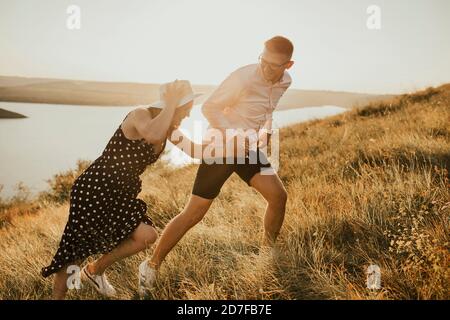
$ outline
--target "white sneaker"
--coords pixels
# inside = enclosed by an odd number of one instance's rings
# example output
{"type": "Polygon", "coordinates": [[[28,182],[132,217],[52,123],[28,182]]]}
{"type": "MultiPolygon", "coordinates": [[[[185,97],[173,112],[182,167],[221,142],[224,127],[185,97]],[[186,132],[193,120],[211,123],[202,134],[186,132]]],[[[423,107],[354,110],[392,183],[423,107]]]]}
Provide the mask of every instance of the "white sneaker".
{"type": "Polygon", "coordinates": [[[114,287],[110,284],[104,272],[101,276],[92,274],[88,271],[87,266],[84,266],[81,272],[81,278],[82,280],[87,282],[92,286],[101,294],[107,297],[112,298],[116,297],[116,291],[114,287]]]}
{"type": "Polygon", "coordinates": [[[143,297],[147,295],[150,290],[154,287],[154,285],[156,278],[157,273],[156,269],[152,267],[148,264],[148,260],[144,260],[139,266],[139,279],[138,292],[141,297],[143,297]]]}

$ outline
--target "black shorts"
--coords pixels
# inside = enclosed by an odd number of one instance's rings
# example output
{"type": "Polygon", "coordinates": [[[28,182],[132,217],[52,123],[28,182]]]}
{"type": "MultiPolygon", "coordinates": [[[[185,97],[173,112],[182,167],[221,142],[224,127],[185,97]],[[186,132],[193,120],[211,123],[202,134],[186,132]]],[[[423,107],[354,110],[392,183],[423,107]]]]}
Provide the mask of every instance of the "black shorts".
{"type": "Polygon", "coordinates": [[[249,158],[242,159],[234,158],[224,158],[211,163],[212,160],[208,161],[203,160],[198,169],[193,188],[192,194],[207,199],[214,199],[220,192],[221,188],[225,182],[231,175],[234,171],[238,174],[240,178],[250,185],[250,181],[255,174],[265,170],[273,170],[270,163],[266,157],[262,152],[256,153],[254,150],[249,156],[249,158]]]}

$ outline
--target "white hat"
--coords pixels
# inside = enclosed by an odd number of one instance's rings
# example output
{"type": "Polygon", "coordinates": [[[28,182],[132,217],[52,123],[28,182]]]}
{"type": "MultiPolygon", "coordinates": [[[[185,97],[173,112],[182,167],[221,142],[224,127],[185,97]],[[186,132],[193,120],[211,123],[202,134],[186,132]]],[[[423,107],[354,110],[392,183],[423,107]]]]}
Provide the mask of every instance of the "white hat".
{"type": "MultiPolygon", "coordinates": [[[[202,93],[193,93],[193,91],[190,82],[187,80],[178,80],[179,88],[181,90],[184,92],[183,98],[181,98],[178,105],[176,106],[178,107],[182,106],[195,99],[204,94],[202,93]]],[[[160,100],[154,102],[147,106],[156,108],[163,109],[166,105],[165,101],[162,98],[165,92],[166,92],[167,86],[170,83],[167,83],[160,86],[160,100]]]]}

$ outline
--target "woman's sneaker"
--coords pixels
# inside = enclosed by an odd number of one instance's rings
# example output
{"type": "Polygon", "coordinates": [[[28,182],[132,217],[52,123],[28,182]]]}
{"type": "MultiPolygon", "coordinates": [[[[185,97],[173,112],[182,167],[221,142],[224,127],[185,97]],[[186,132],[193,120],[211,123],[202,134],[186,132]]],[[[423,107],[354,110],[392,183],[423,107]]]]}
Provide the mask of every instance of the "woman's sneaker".
{"type": "Polygon", "coordinates": [[[101,276],[92,274],[88,271],[87,266],[86,266],[82,269],[81,274],[81,278],[82,280],[87,282],[92,286],[101,294],[107,297],[112,298],[116,297],[116,291],[114,287],[110,284],[104,272],[101,276]]]}
{"type": "Polygon", "coordinates": [[[155,281],[157,272],[155,268],[151,267],[148,263],[148,260],[144,260],[139,266],[139,279],[138,292],[140,297],[145,297],[151,290],[154,286],[155,281]]]}

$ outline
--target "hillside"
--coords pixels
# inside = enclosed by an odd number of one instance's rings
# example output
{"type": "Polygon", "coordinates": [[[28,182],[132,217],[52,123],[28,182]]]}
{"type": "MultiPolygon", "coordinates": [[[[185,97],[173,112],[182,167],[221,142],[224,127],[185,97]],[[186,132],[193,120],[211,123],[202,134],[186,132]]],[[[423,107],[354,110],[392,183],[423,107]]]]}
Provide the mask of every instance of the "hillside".
{"type": "MultiPolygon", "coordinates": [[[[0,76],[0,101],[60,104],[122,106],[145,104],[159,99],[159,84],[85,81],[54,79],[0,76]]],[[[332,105],[350,108],[356,105],[363,105],[370,102],[388,99],[390,95],[378,95],[344,92],[322,91],[289,89],[278,105],[280,109],[296,108],[327,105],[332,105]]],[[[194,91],[205,93],[201,98],[197,102],[202,103],[214,90],[216,86],[204,85],[193,85],[194,91]]]]}
{"type": "MultiPolygon", "coordinates": [[[[448,285],[449,281],[450,155],[450,84],[395,98],[388,102],[371,104],[327,119],[312,121],[281,129],[280,176],[285,184],[289,195],[286,217],[275,256],[259,248],[265,204],[263,199],[235,175],[227,182],[203,221],[191,230],[168,257],[161,271],[153,299],[449,299],[448,285]],[[366,289],[366,269],[371,264],[379,265],[381,272],[381,290],[366,289]]],[[[58,242],[68,215],[68,196],[71,183],[89,163],[80,161],[79,168],[53,177],[48,192],[43,193],[36,199],[27,199],[26,189],[14,198],[0,202],[0,299],[47,299],[51,293],[51,279],[40,278],[39,269],[50,261],[58,242]]],[[[196,170],[196,165],[174,170],[159,162],[142,174],[143,190],[139,196],[149,204],[149,214],[160,229],[183,208],[189,196],[196,170]]],[[[140,254],[114,265],[108,272],[111,282],[116,286],[122,299],[136,299],[137,267],[146,254],[140,254]]],[[[69,299],[101,299],[99,295],[89,288],[70,292],[69,299]]]]}

